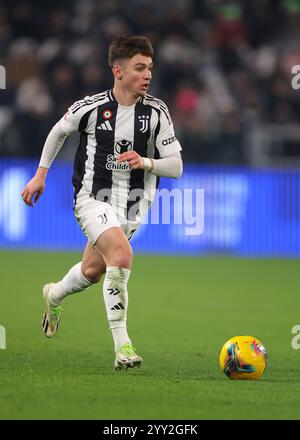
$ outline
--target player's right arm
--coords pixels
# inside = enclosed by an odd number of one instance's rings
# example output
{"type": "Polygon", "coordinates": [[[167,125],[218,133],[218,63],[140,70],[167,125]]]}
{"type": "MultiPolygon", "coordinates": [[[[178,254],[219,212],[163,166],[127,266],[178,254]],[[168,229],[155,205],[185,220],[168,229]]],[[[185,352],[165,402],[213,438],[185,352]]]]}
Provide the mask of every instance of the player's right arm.
{"type": "Polygon", "coordinates": [[[35,175],[26,185],[21,194],[23,200],[27,206],[34,206],[34,202],[35,204],[43,193],[45,188],[46,174],[47,176],[48,169],[43,167],[38,167],[38,168],[35,175]]]}
{"type": "Polygon", "coordinates": [[[47,173],[52,163],[62,146],[67,136],[74,132],[78,131],[81,118],[84,111],[73,112],[73,111],[71,106],[68,111],[54,126],[49,133],[43,148],[39,165],[35,175],[26,185],[21,194],[23,200],[27,206],[33,207],[45,190],[45,185],[47,173]]]}

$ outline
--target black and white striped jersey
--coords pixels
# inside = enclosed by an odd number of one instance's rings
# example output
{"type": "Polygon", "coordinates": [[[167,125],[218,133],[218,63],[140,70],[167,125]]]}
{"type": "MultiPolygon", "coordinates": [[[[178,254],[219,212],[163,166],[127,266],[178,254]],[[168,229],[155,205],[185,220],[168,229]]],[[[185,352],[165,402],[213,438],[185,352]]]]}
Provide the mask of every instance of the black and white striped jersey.
{"type": "Polygon", "coordinates": [[[143,170],[131,170],[126,162],[122,163],[117,163],[117,157],[120,153],[133,150],[142,156],[155,159],[165,157],[181,150],[181,146],[175,136],[172,121],[167,106],[160,100],[148,94],[132,106],[122,106],[115,100],[111,89],[101,93],[76,102],[71,106],[61,121],[62,130],[68,135],[76,131],[81,132],[79,145],[75,156],[73,180],[75,198],[81,190],[87,192],[98,199],[109,202],[121,217],[131,220],[135,220],[146,213],[154,198],[159,178],[153,174],[143,170]],[[135,210],[130,210],[134,204],[135,210]]]}

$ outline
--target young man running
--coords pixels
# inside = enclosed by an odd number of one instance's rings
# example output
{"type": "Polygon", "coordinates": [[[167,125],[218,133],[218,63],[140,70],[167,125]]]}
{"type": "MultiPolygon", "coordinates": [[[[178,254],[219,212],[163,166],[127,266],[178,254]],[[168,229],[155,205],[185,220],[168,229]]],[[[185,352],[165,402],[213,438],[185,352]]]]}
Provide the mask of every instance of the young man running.
{"type": "Polygon", "coordinates": [[[117,37],[109,46],[108,61],[114,77],[114,88],[75,102],[64,116],[51,130],[46,140],[36,174],[23,189],[22,197],[27,206],[34,206],[44,191],[47,172],[68,135],[77,131],[81,132],[79,145],[75,157],[73,179],[75,216],[88,240],[82,260],[71,268],[61,281],[47,284],[42,289],[47,308],[41,324],[46,337],[52,337],[56,334],[62,311],[61,302],[69,295],[81,291],[98,282],[104,273],[103,294],[108,320],[114,341],[116,369],[141,366],[143,359],[136,353],[126,327],[128,296],[127,286],[130,275],[132,262],[132,251],[129,241],[152,203],[160,176],[178,178],[182,173],[181,147],[175,136],[172,122],[167,107],[162,101],[147,94],[152,75],[153,48],[149,40],[142,36],[117,37]]]}

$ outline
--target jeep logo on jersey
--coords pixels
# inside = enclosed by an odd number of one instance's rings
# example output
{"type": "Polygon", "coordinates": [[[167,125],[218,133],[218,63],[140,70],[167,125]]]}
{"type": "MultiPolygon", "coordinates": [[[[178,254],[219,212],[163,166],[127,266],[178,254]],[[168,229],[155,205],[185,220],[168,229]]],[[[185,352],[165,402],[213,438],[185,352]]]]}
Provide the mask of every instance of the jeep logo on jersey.
{"type": "Polygon", "coordinates": [[[141,125],[140,130],[143,133],[147,132],[149,125],[149,120],[150,116],[148,115],[140,115],[142,116],[138,116],[139,121],[141,125]]]}
{"type": "Polygon", "coordinates": [[[133,143],[130,141],[124,139],[116,143],[115,144],[115,154],[121,154],[128,151],[132,151],[133,149],[133,143]]]}

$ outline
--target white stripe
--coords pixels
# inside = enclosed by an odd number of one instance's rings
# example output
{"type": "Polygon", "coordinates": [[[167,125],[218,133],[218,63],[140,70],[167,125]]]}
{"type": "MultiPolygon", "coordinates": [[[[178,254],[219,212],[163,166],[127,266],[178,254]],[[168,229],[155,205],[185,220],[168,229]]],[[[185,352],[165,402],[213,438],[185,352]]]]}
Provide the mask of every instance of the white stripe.
{"type": "Polygon", "coordinates": [[[90,97],[85,97],[88,99],[84,99],[76,101],[71,107],[71,110],[75,112],[80,108],[84,106],[91,105],[98,101],[103,100],[107,98],[108,91],[107,91],[100,94],[94,95],[90,97]]]}
{"type": "MultiPolygon", "coordinates": [[[[124,218],[125,216],[125,210],[127,206],[127,203],[129,191],[129,183],[131,171],[129,170],[122,170],[120,171],[112,171],[112,191],[111,202],[114,207],[119,215],[124,218]]],[[[133,142],[134,138],[134,119],[135,105],[131,108],[125,108],[118,106],[115,125],[115,135],[114,144],[123,140],[133,142]]]]}

